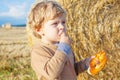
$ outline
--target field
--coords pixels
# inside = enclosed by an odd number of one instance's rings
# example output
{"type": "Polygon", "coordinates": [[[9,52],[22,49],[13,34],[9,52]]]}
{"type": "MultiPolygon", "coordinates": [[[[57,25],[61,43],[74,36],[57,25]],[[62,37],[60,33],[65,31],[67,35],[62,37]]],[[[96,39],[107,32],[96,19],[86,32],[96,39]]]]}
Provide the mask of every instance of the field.
{"type": "Polygon", "coordinates": [[[72,39],[73,40],[72,47],[76,57],[76,61],[78,61],[85,58],[95,54],[96,53],[103,50],[107,55],[108,58],[106,66],[104,67],[102,71],[100,71],[98,75],[92,76],[88,75],[86,72],[78,75],[78,80],[120,80],[120,57],[119,59],[120,55],[120,0],[58,0],[62,5],[65,9],[67,13],[67,25],[68,33],[72,39]]]}
{"type": "MultiPolygon", "coordinates": [[[[120,0],[62,0],[58,0],[63,6],[67,12],[67,25],[68,35],[71,37],[72,41],[72,49],[75,53],[76,61],[78,61],[85,58],[95,54],[96,53],[102,50],[104,50],[107,55],[107,63],[105,66],[97,75],[93,76],[90,75],[86,72],[79,74],[78,79],[79,80],[120,80],[120,30],[120,0]]],[[[0,80],[36,80],[36,76],[30,66],[30,48],[28,45],[26,30],[24,27],[20,28],[21,27],[16,28],[14,27],[10,29],[8,29],[0,28],[0,80]]],[[[29,40],[33,39],[31,38],[33,37],[29,36],[29,40]]],[[[31,42],[28,43],[31,44],[31,42]]]]}
{"type": "Polygon", "coordinates": [[[27,43],[26,31],[25,27],[17,28],[18,27],[13,27],[10,29],[0,28],[0,80],[36,80],[36,77],[30,66],[30,51],[29,47],[27,43]]]}

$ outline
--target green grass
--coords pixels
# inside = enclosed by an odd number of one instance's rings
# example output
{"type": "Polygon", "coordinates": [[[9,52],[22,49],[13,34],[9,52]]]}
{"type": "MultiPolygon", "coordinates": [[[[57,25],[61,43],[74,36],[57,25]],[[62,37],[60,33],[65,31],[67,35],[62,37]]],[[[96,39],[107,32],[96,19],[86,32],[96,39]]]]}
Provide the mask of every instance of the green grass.
{"type": "Polygon", "coordinates": [[[6,57],[1,59],[0,62],[1,66],[0,64],[0,80],[37,80],[36,77],[36,76],[30,65],[30,57],[29,56],[27,57],[20,57],[8,58],[6,57]]]}

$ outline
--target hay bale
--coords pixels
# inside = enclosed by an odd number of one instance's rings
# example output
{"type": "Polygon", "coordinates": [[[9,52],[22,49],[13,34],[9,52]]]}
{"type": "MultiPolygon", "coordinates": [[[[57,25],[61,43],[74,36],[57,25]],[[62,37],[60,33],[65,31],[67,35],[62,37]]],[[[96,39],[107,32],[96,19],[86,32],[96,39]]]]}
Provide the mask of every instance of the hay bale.
{"type": "MultiPolygon", "coordinates": [[[[72,48],[75,54],[76,58],[77,61],[85,58],[95,54],[96,53],[102,50],[104,50],[108,56],[108,60],[107,64],[103,70],[98,74],[94,77],[89,76],[87,73],[82,73],[78,76],[78,80],[113,80],[111,79],[119,80],[120,78],[120,69],[119,71],[120,65],[120,58],[119,60],[120,54],[120,0],[58,0],[63,6],[66,9],[67,13],[67,28],[69,36],[71,37],[73,42],[72,44],[72,48]]],[[[28,35],[29,43],[32,44],[37,41],[37,37],[36,39],[32,34],[29,33],[30,30],[28,26],[28,32],[26,32],[30,35],[28,35]]]]}
{"type": "Polygon", "coordinates": [[[5,23],[7,24],[3,24],[2,27],[2,28],[7,29],[11,29],[12,27],[10,23],[5,23]]]}
{"type": "Polygon", "coordinates": [[[119,74],[120,74],[119,68],[120,68],[119,60],[120,54],[119,56],[120,48],[120,0],[58,0],[63,6],[66,10],[68,15],[67,18],[67,27],[68,33],[72,39],[73,43],[72,44],[72,48],[75,54],[76,58],[77,62],[78,61],[85,58],[95,54],[96,53],[102,50],[104,50],[108,56],[108,60],[107,65],[106,65],[104,70],[102,70],[99,74],[94,77],[91,77],[85,73],[81,74],[78,76],[78,80],[113,80],[111,79],[119,80],[120,78],[119,74]],[[114,75],[116,76],[113,76],[114,75]]]}

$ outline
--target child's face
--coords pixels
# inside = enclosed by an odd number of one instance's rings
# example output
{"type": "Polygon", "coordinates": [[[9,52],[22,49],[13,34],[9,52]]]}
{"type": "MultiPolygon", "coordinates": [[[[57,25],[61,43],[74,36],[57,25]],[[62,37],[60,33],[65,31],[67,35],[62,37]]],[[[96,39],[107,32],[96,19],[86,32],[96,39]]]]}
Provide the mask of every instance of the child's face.
{"type": "Polygon", "coordinates": [[[62,33],[66,33],[66,29],[65,25],[66,19],[65,20],[66,16],[60,16],[62,17],[58,17],[54,19],[50,20],[48,20],[48,21],[44,23],[44,27],[42,29],[42,34],[43,34],[45,35],[41,35],[43,40],[47,41],[49,43],[57,43],[60,39],[62,33]]]}

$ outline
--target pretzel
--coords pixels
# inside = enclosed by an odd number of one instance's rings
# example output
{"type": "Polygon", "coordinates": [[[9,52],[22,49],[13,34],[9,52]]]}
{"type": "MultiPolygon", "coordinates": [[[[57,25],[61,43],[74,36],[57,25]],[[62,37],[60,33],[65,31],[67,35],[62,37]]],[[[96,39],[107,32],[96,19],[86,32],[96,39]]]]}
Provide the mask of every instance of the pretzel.
{"type": "Polygon", "coordinates": [[[105,65],[107,61],[107,57],[105,53],[105,52],[102,51],[100,52],[96,54],[95,53],[95,57],[91,59],[88,70],[87,71],[90,75],[94,76],[95,75],[100,71],[102,70],[105,65]]]}

